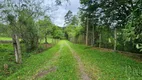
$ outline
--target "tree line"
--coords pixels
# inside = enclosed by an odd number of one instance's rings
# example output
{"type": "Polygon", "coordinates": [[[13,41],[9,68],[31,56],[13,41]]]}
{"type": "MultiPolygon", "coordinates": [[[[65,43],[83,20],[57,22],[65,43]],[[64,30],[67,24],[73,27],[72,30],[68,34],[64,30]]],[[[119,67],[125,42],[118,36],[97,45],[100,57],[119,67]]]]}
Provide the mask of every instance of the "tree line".
{"type": "MultiPolygon", "coordinates": [[[[69,10],[65,16],[64,15],[65,21],[65,23],[63,28],[59,27],[52,23],[50,17],[45,13],[53,7],[43,6],[43,1],[41,0],[40,1],[36,0],[21,0],[17,1],[11,0],[4,0],[0,2],[0,35],[3,36],[8,36],[12,37],[15,56],[16,62],[18,63],[22,63],[22,56],[21,47],[21,43],[25,45],[26,52],[30,52],[35,50],[38,49],[41,42],[44,38],[45,43],[48,43],[47,39],[50,36],[55,39],[67,39],[75,43],[85,44],[88,46],[94,46],[102,48],[107,48],[114,49],[114,51],[118,50],[132,52],[141,53],[142,51],[142,0],[80,0],[81,7],[78,9],[80,9],[77,15],[73,15],[73,13],[69,10]]],[[[56,6],[57,6],[62,4],[62,0],[55,0],[56,6]]]]}
{"type": "Polygon", "coordinates": [[[80,0],[80,4],[81,4],[80,10],[78,13],[78,15],[72,15],[72,13],[70,10],[65,16],[65,20],[66,31],[67,35],[73,38],[74,42],[81,43],[83,43],[87,45],[100,47],[101,48],[109,48],[114,50],[115,52],[116,50],[132,52],[137,53],[141,53],[142,49],[142,0],[80,0]],[[73,18],[77,17],[76,18],[76,19],[73,18]]]}
{"type": "MultiPolygon", "coordinates": [[[[16,63],[22,63],[22,57],[23,53],[21,51],[21,45],[24,44],[24,47],[28,53],[38,49],[40,44],[43,39],[45,40],[45,43],[49,43],[47,41],[48,38],[46,37],[50,36],[54,37],[52,38],[58,39],[62,37],[63,35],[62,29],[59,27],[53,24],[50,18],[46,13],[52,8],[47,5],[48,6],[44,6],[44,1],[42,0],[20,0],[16,1],[12,0],[4,0],[0,2],[0,35],[3,36],[9,36],[12,38],[14,51],[15,55],[16,63]]],[[[62,0],[56,0],[55,3],[56,6],[58,6],[62,4],[62,0]]]]}

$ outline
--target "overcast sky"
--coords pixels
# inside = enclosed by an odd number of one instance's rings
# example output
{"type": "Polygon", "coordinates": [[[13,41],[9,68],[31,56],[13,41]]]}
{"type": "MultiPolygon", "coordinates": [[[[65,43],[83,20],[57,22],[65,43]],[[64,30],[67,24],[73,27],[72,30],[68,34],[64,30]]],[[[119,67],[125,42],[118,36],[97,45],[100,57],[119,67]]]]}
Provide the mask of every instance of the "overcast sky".
{"type": "MultiPolygon", "coordinates": [[[[50,16],[53,23],[58,26],[63,27],[64,25],[64,17],[66,13],[70,10],[74,13],[72,14],[78,14],[76,13],[80,10],[78,9],[80,6],[80,2],[79,1],[81,0],[69,0],[69,2],[67,2],[64,0],[63,1],[61,6],[55,6],[55,0],[44,0],[44,5],[49,6],[54,10],[51,11],[50,9],[47,13],[49,17],[50,16]]],[[[17,2],[20,0],[14,0],[13,1],[17,2]]],[[[2,0],[0,0],[0,1],[4,1],[2,0]]]]}
{"type": "MultiPolygon", "coordinates": [[[[59,6],[58,9],[56,9],[51,12],[50,11],[52,21],[53,23],[61,27],[63,27],[64,23],[64,17],[66,13],[70,10],[74,13],[72,14],[77,14],[78,10],[79,11],[78,7],[80,6],[79,0],[70,0],[68,3],[66,2],[63,3],[62,6],[59,6]]],[[[49,1],[50,0],[45,0],[45,4],[49,4],[49,1]]],[[[54,2],[50,2],[50,3],[54,3],[55,2],[52,0],[54,2]]]]}

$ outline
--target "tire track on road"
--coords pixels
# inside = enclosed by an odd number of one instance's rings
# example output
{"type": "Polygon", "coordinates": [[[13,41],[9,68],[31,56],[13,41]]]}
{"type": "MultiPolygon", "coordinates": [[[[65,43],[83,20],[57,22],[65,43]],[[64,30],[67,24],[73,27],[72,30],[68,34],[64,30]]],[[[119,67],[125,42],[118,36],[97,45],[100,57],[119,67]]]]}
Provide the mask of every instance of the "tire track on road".
{"type": "Polygon", "coordinates": [[[41,78],[50,73],[51,72],[53,72],[57,70],[57,67],[53,64],[58,61],[56,60],[58,59],[60,55],[59,54],[63,48],[63,45],[60,45],[60,48],[51,59],[47,62],[45,62],[46,65],[42,67],[42,69],[38,71],[39,72],[35,75],[34,75],[33,79],[36,80],[39,78],[41,78]]]}
{"type": "Polygon", "coordinates": [[[91,80],[87,73],[86,74],[85,69],[80,57],[71,47],[70,45],[66,43],[67,46],[70,50],[77,62],[79,71],[80,71],[80,76],[82,80],[91,80]]]}

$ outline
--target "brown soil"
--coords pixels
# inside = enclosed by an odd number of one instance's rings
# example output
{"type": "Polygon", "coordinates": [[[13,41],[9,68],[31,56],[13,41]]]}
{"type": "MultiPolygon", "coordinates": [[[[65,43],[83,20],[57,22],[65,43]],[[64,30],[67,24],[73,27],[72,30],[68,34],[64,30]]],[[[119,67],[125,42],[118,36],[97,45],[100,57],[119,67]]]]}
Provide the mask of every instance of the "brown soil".
{"type": "Polygon", "coordinates": [[[12,43],[12,40],[0,40],[0,43],[12,43]]]}
{"type": "Polygon", "coordinates": [[[38,49],[36,53],[39,54],[52,47],[52,44],[42,44],[42,47],[44,48],[38,49]]]}
{"type": "Polygon", "coordinates": [[[53,44],[43,44],[43,46],[47,49],[53,46],[51,45],[53,44]]]}
{"type": "MultiPolygon", "coordinates": [[[[37,75],[34,76],[34,79],[37,79],[42,77],[52,72],[55,72],[57,70],[56,66],[53,67],[52,65],[51,68],[47,69],[49,70],[43,69],[45,70],[40,70],[37,75]]],[[[58,57],[59,57],[59,54],[63,47],[64,46],[60,46],[60,48],[55,54],[48,62],[52,62],[50,61],[55,62],[56,62],[58,57]]],[[[46,64],[46,63],[45,62],[45,64],[46,64]]]]}
{"type": "Polygon", "coordinates": [[[56,67],[51,67],[50,69],[41,71],[39,72],[38,73],[35,77],[35,79],[42,77],[50,73],[51,72],[55,72],[56,71],[56,67]]]}

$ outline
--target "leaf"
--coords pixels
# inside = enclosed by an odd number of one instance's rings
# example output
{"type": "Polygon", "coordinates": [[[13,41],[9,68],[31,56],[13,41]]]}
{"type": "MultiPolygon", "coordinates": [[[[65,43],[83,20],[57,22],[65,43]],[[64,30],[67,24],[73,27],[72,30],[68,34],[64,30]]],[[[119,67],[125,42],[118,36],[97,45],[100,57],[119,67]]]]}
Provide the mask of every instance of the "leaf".
{"type": "Polygon", "coordinates": [[[139,49],[139,44],[136,44],[136,48],[139,49]]]}

